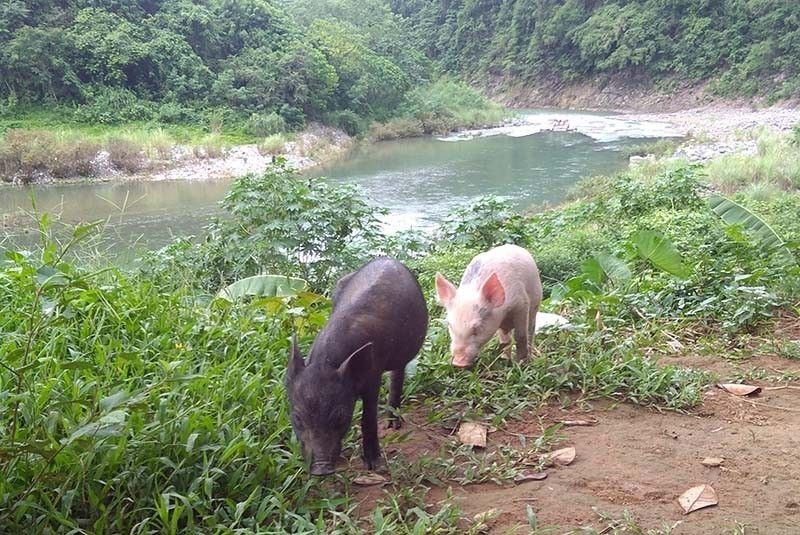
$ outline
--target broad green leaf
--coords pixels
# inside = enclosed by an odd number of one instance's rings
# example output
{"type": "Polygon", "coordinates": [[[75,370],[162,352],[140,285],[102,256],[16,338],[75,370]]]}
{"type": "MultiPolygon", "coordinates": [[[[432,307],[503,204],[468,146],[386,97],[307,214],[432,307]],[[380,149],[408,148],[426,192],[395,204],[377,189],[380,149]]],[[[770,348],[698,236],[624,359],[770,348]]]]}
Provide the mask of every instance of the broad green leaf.
{"type": "Polygon", "coordinates": [[[796,264],[796,260],[791,252],[786,246],[784,240],[764,221],[754,213],[730,199],[719,195],[711,195],[708,200],[709,207],[728,225],[740,225],[752,234],[764,248],[778,251],[788,262],[796,264]]]}
{"type": "Polygon", "coordinates": [[[305,280],[278,275],[259,275],[246,278],[233,283],[217,293],[216,297],[232,301],[246,296],[267,297],[283,297],[295,295],[297,292],[305,289],[307,284],[305,280]]]}
{"type": "Polygon", "coordinates": [[[94,438],[101,438],[119,435],[123,427],[128,415],[126,411],[122,410],[115,410],[103,416],[97,420],[78,427],[70,436],[67,440],[67,443],[71,443],[76,440],[83,437],[94,438]]]}
{"type": "Polygon", "coordinates": [[[611,255],[601,253],[583,262],[582,267],[582,272],[589,280],[598,286],[602,285],[603,281],[607,278],[615,285],[620,285],[630,280],[631,276],[630,268],[621,260],[611,255]]]}
{"type": "Polygon", "coordinates": [[[595,256],[595,258],[605,274],[615,285],[622,285],[629,281],[632,275],[630,269],[624,261],[614,256],[602,253],[595,256]]]}
{"type": "Polygon", "coordinates": [[[61,287],[65,286],[69,283],[69,279],[61,272],[50,266],[46,265],[42,265],[37,271],[36,279],[38,284],[42,287],[46,288],[53,287],[61,287]]]}
{"type": "Polygon", "coordinates": [[[605,277],[604,270],[596,258],[589,258],[581,264],[581,268],[582,272],[590,282],[592,282],[599,287],[601,286],[605,277]]]}
{"type": "Polygon", "coordinates": [[[648,261],[658,268],[677,277],[684,279],[688,277],[689,272],[683,263],[680,255],[670,240],[658,232],[648,230],[644,230],[636,233],[632,236],[631,241],[639,256],[648,261]]]}
{"type": "Polygon", "coordinates": [[[115,408],[129,399],[129,394],[124,391],[119,391],[100,400],[99,404],[100,408],[103,412],[107,412],[115,408]]]}

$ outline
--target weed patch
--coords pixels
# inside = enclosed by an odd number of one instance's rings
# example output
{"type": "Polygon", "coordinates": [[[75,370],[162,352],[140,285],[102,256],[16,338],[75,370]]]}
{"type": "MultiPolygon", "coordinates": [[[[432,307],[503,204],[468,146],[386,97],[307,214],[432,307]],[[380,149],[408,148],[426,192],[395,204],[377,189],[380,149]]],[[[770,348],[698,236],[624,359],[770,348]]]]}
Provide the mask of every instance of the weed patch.
{"type": "MultiPolygon", "coordinates": [[[[560,426],[542,426],[540,435],[495,442],[485,453],[468,449],[446,435],[467,419],[506,431],[548,403],[564,407],[600,398],[670,411],[687,411],[699,403],[712,378],[705,372],[659,363],[652,357],[670,352],[667,340],[692,338],[700,348],[747,346],[749,337],[800,296],[799,273],[740,226],[724,222],[704,203],[700,168],[669,169],[643,180],[629,174],[605,179],[573,203],[528,217],[516,214],[497,199],[485,199],[459,210],[431,236],[399,235],[388,239],[379,232],[378,212],[350,188],[302,179],[280,165],[262,175],[245,177],[235,184],[222,205],[226,212],[197,244],[185,239],[145,257],[135,271],[94,270],[69,256],[96,227],[81,226],[59,241],[49,217],[39,219],[42,246],[34,252],[6,252],[0,264],[0,383],[4,393],[0,441],[0,501],[11,505],[0,512],[0,524],[6,531],[63,529],[126,532],[137,529],[164,532],[216,530],[227,531],[327,532],[468,533],[486,529],[485,518],[468,518],[455,505],[425,506],[427,487],[513,481],[522,460],[550,449],[560,439],[560,426]],[[442,433],[437,455],[391,457],[388,468],[397,489],[357,519],[345,473],[321,483],[309,478],[289,423],[282,377],[293,332],[307,346],[328,318],[332,282],[379,251],[405,258],[429,298],[431,321],[424,347],[405,384],[406,407],[442,433]],[[534,336],[534,357],[522,364],[503,357],[495,341],[486,346],[474,370],[456,370],[450,365],[448,333],[431,291],[436,271],[456,279],[476,252],[510,240],[529,248],[540,258],[550,294],[543,307],[567,315],[572,326],[564,330],[545,330],[534,336]],[[303,277],[314,291],[286,297],[255,296],[235,304],[212,297],[227,282],[263,272],[303,277]]],[[[768,222],[788,244],[799,240],[796,194],[776,198],[736,198],[768,222]]],[[[791,359],[797,358],[796,344],[776,340],[763,350],[791,359]]],[[[356,463],[359,451],[356,425],[344,448],[356,463]]],[[[543,530],[531,509],[529,524],[543,530]]]]}

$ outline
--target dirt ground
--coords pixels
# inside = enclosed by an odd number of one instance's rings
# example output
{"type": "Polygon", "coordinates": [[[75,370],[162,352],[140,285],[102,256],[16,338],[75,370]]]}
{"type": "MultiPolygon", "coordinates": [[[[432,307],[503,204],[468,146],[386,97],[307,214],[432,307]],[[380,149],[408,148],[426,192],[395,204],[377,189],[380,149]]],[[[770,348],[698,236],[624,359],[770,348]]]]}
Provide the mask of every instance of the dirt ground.
{"type": "MultiPolygon", "coordinates": [[[[589,526],[602,533],[611,533],[610,521],[601,519],[596,510],[617,519],[627,510],[644,530],[671,527],[674,534],[700,534],[737,533],[778,535],[800,533],[800,382],[778,382],[787,376],[800,377],[800,361],[763,354],[738,363],[709,357],[669,357],[671,363],[712,369],[722,380],[747,371],[766,378],[748,382],[764,388],[758,396],[741,398],[714,387],[707,389],[702,403],[689,414],[670,413],[606,401],[575,404],[564,411],[555,404],[541,409],[524,421],[509,422],[506,428],[489,434],[487,453],[501,444],[520,445],[519,433],[531,440],[540,435],[543,427],[564,419],[598,420],[594,426],[565,426],[560,433],[566,438],[556,447],[573,446],[577,452],[576,460],[568,466],[547,469],[547,480],[502,485],[488,484],[452,486],[453,498],[468,517],[494,509],[498,514],[490,524],[489,533],[529,533],[525,506],[530,505],[536,513],[539,525],[557,528],[551,533],[566,533],[589,526]],[[714,487],[720,504],[684,515],[677,498],[689,488],[704,484],[714,487]],[[721,467],[709,468],[700,463],[706,457],[723,457],[721,467]]],[[[408,440],[385,447],[387,455],[400,454],[410,460],[423,456],[437,455],[441,444],[452,439],[446,430],[424,425],[424,414],[409,408],[406,413],[408,440]]],[[[363,510],[392,487],[357,490],[363,510]]],[[[448,488],[433,487],[425,500],[433,510],[447,499],[448,488]]]]}

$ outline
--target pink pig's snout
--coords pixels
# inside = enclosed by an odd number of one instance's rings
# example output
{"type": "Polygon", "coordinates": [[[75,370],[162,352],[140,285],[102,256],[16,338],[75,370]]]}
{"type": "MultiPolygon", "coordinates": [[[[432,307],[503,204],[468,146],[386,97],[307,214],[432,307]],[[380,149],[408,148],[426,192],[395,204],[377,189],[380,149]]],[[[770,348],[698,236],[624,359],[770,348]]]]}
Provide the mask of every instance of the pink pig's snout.
{"type": "Polygon", "coordinates": [[[453,366],[461,368],[469,368],[473,366],[477,359],[477,352],[469,351],[469,348],[451,348],[453,366]]]}

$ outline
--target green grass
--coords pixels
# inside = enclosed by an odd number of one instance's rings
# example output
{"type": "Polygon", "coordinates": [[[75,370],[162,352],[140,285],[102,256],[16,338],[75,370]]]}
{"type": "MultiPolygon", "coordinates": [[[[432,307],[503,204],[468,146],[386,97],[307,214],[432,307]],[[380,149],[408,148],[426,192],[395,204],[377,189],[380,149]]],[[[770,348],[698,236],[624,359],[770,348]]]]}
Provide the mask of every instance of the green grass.
{"type": "Polygon", "coordinates": [[[708,166],[708,175],[711,182],[726,192],[732,192],[751,185],[766,188],[780,188],[786,190],[797,190],[800,186],[800,148],[785,137],[767,133],[761,133],[757,140],[757,152],[754,156],[744,155],[732,155],[724,156],[713,161],[708,166]]]}
{"type": "Polygon", "coordinates": [[[225,144],[230,145],[256,142],[256,138],[246,134],[240,129],[223,127],[219,128],[200,125],[172,125],[147,122],[132,122],[118,125],[88,124],[71,119],[70,110],[56,107],[52,109],[34,108],[17,111],[11,116],[0,116],[0,136],[9,129],[46,130],[73,137],[79,136],[85,139],[102,143],[111,138],[126,137],[136,141],[145,141],[152,135],[167,139],[175,144],[197,145],[202,143],[204,138],[213,130],[225,144]]]}
{"type": "Polygon", "coordinates": [[[626,148],[622,151],[624,155],[628,157],[636,155],[637,156],[655,155],[657,157],[669,156],[673,154],[681,144],[680,140],[666,138],[668,139],[661,139],[656,141],[638,144],[631,147],[626,148]]]}
{"type": "MultiPolygon", "coordinates": [[[[40,259],[17,257],[0,271],[0,288],[4,362],[3,389],[11,394],[5,402],[0,497],[14,506],[0,513],[0,525],[10,529],[76,526],[76,518],[87,518],[92,532],[128,531],[136,524],[167,534],[200,526],[233,529],[267,525],[276,530],[314,529],[318,519],[332,527],[338,522],[335,511],[346,511],[348,501],[335,481],[321,485],[307,476],[291,434],[282,382],[290,325],[300,328],[305,343],[326,317],[328,308],[293,301],[276,308],[265,303],[234,307],[205,301],[189,290],[167,293],[147,280],[114,272],[92,274],[57,263],[59,271],[40,267],[40,259]]],[[[449,364],[442,329],[433,329],[418,371],[406,388],[411,403],[431,407],[429,419],[445,424],[470,415],[500,424],[566,392],[578,392],[583,398],[607,397],[679,409],[697,402],[704,376],[669,367],[661,368],[615,341],[578,333],[540,336],[537,349],[548,356],[524,367],[492,358],[490,349],[476,372],[456,373],[449,364]]],[[[408,481],[413,489],[430,483],[449,484],[510,480],[517,473],[512,450],[496,453],[497,459],[472,453],[451,443],[441,455],[409,464],[395,458],[390,465],[395,481],[408,481]]],[[[447,508],[423,520],[434,525],[459,517],[447,508]]],[[[409,522],[414,513],[402,508],[402,520],[372,519],[378,525],[409,522]]],[[[357,456],[356,436],[349,441],[351,455],[357,456]]],[[[396,502],[386,505],[398,515],[396,502]]]]}
{"type": "Polygon", "coordinates": [[[415,89],[407,97],[407,102],[396,117],[382,123],[371,124],[369,136],[376,141],[426,135],[443,135],[458,129],[487,127],[496,125],[511,117],[511,111],[489,100],[481,94],[463,83],[443,78],[435,82],[415,89]]]}
{"type": "MultiPolygon", "coordinates": [[[[241,259],[235,248],[243,225],[250,236],[266,236],[287,248],[299,222],[311,221],[324,243],[303,243],[334,269],[350,269],[378,247],[395,256],[408,253],[408,240],[367,243],[362,251],[337,247],[353,209],[364,226],[375,214],[349,189],[325,189],[311,181],[287,189],[288,173],[241,179],[229,197],[237,215],[237,227],[215,226],[214,239],[197,244],[182,242],[149,256],[136,270],[98,269],[71,255],[94,230],[82,226],[56,244],[53,224],[42,218],[43,245],[33,253],[9,252],[0,263],[0,503],[0,531],[121,533],[126,532],[272,532],[479,533],[485,520],[468,518],[455,506],[425,504],[427,488],[511,481],[525,459],[549,450],[561,440],[560,427],[536,424],[536,412],[546,403],[567,406],[598,398],[673,411],[691,410],[714,378],[705,373],[658,362],[668,336],[704,337],[696,345],[739,351],[755,328],[767,327],[776,311],[800,305],[800,273],[779,262],[739,228],[726,226],[703,202],[701,168],[664,169],[654,175],[628,174],[597,180],[577,201],[529,217],[515,214],[497,200],[485,200],[459,210],[408,263],[429,299],[431,324],[415,373],[405,382],[405,410],[425,417],[424,425],[441,432],[440,451],[414,458],[390,453],[387,468],[396,487],[361,518],[355,517],[350,470],[325,480],[310,479],[292,433],[282,381],[292,332],[298,332],[302,346],[307,348],[331,312],[328,298],[313,294],[230,303],[213,299],[213,282],[250,274],[249,269],[288,271],[297,262],[272,250],[262,259],[247,241],[243,245],[253,258],[241,259]],[[540,333],[534,338],[535,358],[523,365],[502,357],[495,341],[486,346],[474,371],[455,370],[450,364],[442,309],[433,303],[432,280],[437,271],[456,279],[475,252],[509,239],[533,250],[550,296],[543,306],[569,316],[573,330],[540,333]],[[461,447],[448,431],[467,418],[502,428],[519,421],[534,422],[524,442],[495,443],[484,453],[461,447]],[[691,269],[681,280],[637,255],[631,236],[643,229],[661,232],[691,269]],[[615,255],[632,273],[624,282],[592,278],[589,261],[600,252],[615,255]]],[[[800,239],[800,194],[737,198],[791,242],[800,239]]],[[[356,425],[345,441],[344,453],[359,469],[360,439],[356,425]]],[[[797,359],[796,345],[775,341],[775,352],[797,359]]],[[[382,441],[385,448],[415,429],[410,426],[382,441]]],[[[547,532],[530,512],[531,529],[547,532]]],[[[627,521],[607,520],[623,532],[627,521]]]]}

